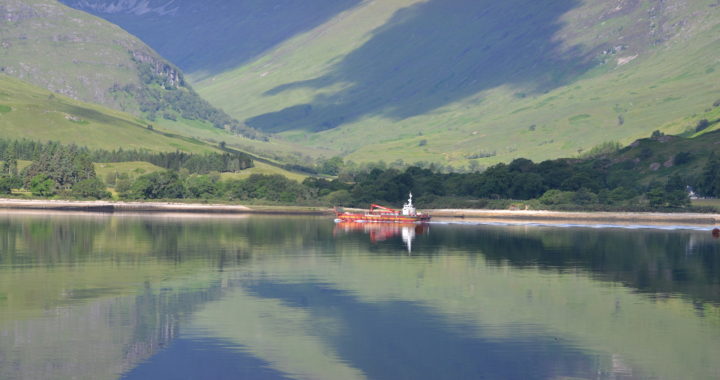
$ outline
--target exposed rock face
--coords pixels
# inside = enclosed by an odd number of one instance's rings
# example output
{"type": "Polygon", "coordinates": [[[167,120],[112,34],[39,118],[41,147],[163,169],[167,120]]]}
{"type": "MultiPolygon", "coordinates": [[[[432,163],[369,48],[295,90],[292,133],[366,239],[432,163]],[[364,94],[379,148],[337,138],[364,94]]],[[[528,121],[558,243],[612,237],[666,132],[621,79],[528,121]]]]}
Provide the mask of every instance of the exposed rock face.
{"type": "Polygon", "coordinates": [[[153,74],[165,78],[167,83],[171,88],[185,87],[186,85],[183,75],[179,70],[164,60],[158,58],[156,55],[150,54],[147,51],[138,50],[130,52],[133,58],[136,62],[149,64],[153,69],[153,74]]]}

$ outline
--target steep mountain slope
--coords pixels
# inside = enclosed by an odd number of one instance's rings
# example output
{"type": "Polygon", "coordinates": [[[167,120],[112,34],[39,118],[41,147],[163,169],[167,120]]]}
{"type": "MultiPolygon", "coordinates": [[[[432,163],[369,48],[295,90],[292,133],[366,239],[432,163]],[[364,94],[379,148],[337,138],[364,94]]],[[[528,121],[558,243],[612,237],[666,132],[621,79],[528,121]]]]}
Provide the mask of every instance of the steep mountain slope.
{"type": "Polygon", "coordinates": [[[129,114],[116,111],[100,106],[81,102],[26,83],[15,78],[0,74],[0,136],[4,139],[20,139],[25,138],[42,141],[57,141],[67,144],[74,143],[81,146],[112,150],[120,148],[147,149],[153,151],[173,151],[177,150],[200,153],[217,151],[214,147],[196,140],[174,136],[170,136],[148,129],[146,123],[129,114]]]}
{"type": "Polygon", "coordinates": [[[98,103],[115,109],[146,116],[150,119],[193,120],[252,136],[256,133],[201,99],[185,81],[183,73],[142,42],[118,27],[92,15],[67,7],[54,0],[1,0],[0,5],[0,71],[53,91],[82,101],[98,103]]]}
{"type": "Polygon", "coordinates": [[[468,0],[389,0],[381,2],[364,2],[312,30],[291,39],[251,63],[196,83],[199,93],[248,125],[309,146],[328,146],[354,160],[427,160],[462,166],[472,159],[484,165],[521,156],[540,159],[577,154],[607,140],[631,141],[680,118],[705,110],[720,96],[720,4],[715,0],[618,1],[564,0],[551,2],[468,0]]]}
{"type": "Polygon", "coordinates": [[[320,25],[336,14],[358,4],[362,0],[307,0],[303,1],[281,0],[251,0],[237,1],[215,0],[206,1],[182,0],[61,0],[64,4],[96,15],[117,24],[142,39],[167,58],[195,77],[205,76],[226,69],[234,68],[287,39],[320,25]]]}

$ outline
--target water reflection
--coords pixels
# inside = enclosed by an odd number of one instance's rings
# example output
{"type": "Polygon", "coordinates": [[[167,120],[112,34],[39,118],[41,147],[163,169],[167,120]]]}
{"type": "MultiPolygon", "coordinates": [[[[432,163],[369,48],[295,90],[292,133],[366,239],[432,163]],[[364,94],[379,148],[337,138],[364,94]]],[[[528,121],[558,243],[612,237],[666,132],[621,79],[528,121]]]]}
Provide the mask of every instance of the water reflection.
{"type": "Polygon", "coordinates": [[[718,378],[720,350],[720,245],[705,231],[586,229],[518,226],[432,225],[433,232],[421,225],[336,224],[324,218],[204,218],[89,216],[0,214],[0,378],[166,378],[191,374],[197,378],[221,378],[240,373],[252,378],[558,378],[718,378]]]}
{"type": "MultiPolygon", "coordinates": [[[[368,379],[437,379],[449,377],[463,379],[477,378],[481,374],[491,374],[491,378],[506,379],[554,378],[562,376],[582,376],[592,373],[596,367],[595,358],[570,344],[549,336],[518,336],[499,339],[490,338],[473,323],[450,323],[433,309],[415,302],[399,301],[368,302],[345,291],[340,291],[317,283],[287,284],[264,281],[248,287],[252,295],[264,299],[276,299],[290,307],[303,308],[311,314],[313,320],[331,320],[342,321],[342,331],[317,331],[340,357],[345,358],[348,367],[360,369],[368,379]]],[[[528,326],[511,326],[517,331],[528,326]]]]}
{"type": "Polygon", "coordinates": [[[429,224],[425,223],[364,223],[343,221],[345,222],[336,222],[334,230],[334,235],[354,233],[361,232],[370,236],[370,241],[374,244],[400,235],[406,248],[408,253],[412,253],[412,243],[417,235],[423,235],[429,233],[429,224]]]}

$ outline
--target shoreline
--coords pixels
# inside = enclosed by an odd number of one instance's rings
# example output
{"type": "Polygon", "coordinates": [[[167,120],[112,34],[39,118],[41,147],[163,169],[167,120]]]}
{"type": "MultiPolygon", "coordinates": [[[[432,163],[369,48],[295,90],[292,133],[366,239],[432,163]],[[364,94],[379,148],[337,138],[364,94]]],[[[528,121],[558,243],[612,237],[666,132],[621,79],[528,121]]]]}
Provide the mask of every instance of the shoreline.
{"type": "Polygon", "coordinates": [[[0,210],[57,211],[91,212],[112,214],[117,213],[186,213],[209,214],[286,214],[309,215],[322,215],[329,214],[331,210],[315,207],[279,206],[261,206],[251,207],[239,205],[167,202],[141,202],[107,201],[40,200],[31,200],[0,198],[0,210]]]}
{"type": "MultiPolygon", "coordinates": [[[[237,215],[259,214],[270,215],[333,215],[333,210],[329,208],[304,206],[253,206],[218,204],[160,202],[91,201],[53,200],[32,200],[0,198],[0,210],[57,211],[89,212],[115,214],[162,213],[183,214],[214,214],[237,215]]],[[[639,212],[574,212],[531,210],[446,209],[431,209],[425,211],[437,219],[494,222],[536,222],[541,221],[551,223],[605,223],[621,225],[635,223],[642,223],[654,225],[683,224],[713,226],[720,225],[720,214],[639,212]]]]}
{"type": "Polygon", "coordinates": [[[428,211],[433,217],[472,220],[478,220],[498,222],[510,221],[514,222],[523,221],[536,222],[541,221],[553,223],[580,223],[584,224],[597,223],[605,223],[621,225],[643,223],[651,225],[671,225],[678,224],[720,226],[720,214],[716,213],[709,214],[701,213],[672,213],[650,212],[600,212],[596,211],[580,212],[533,210],[484,210],[462,209],[438,209],[428,211]]]}

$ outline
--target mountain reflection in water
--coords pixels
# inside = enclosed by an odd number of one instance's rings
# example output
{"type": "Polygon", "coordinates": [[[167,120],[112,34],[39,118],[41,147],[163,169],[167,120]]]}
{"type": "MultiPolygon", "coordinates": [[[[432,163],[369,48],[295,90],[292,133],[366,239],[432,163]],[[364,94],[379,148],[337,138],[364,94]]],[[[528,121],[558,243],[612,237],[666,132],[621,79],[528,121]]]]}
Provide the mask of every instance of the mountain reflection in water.
{"type": "Polygon", "coordinates": [[[89,378],[95,379],[230,378],[432,379],[437,378],[720,378],[720,255],[720,245],[707,230],[643,230],[435,224],[427,225],[336,224],[326,218],[296,217],[181,217],[0,213],[0,379],[89,378]]]}

